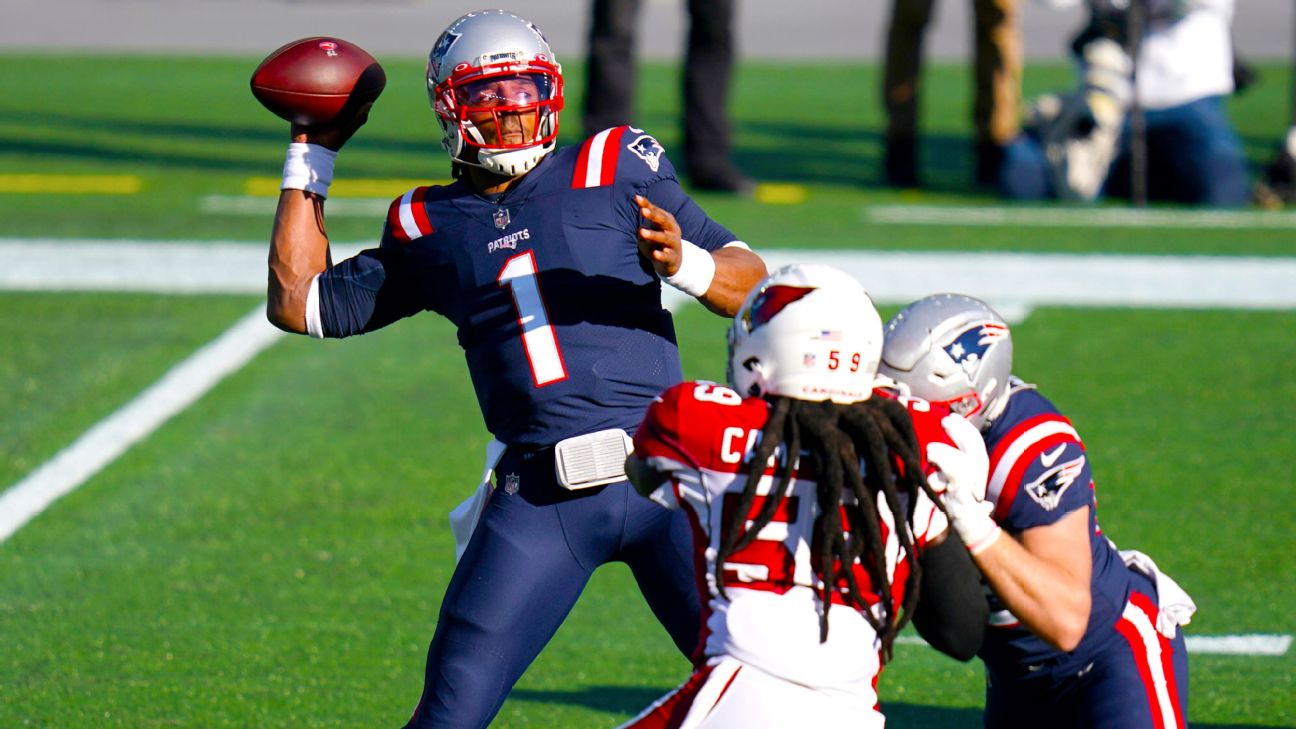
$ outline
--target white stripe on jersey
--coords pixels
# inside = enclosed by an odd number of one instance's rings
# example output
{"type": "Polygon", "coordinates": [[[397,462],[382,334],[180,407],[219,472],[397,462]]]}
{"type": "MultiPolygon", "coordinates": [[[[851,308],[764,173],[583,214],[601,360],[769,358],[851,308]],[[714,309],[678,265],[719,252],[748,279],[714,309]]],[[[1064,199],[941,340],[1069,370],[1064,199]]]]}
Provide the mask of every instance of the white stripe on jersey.
{"type": "Polygon", "coordinates": [[[1162,659],[1161,637],[1148,616],[1141,608],[1131,602],[1126,602],[1122,618],[1134,628],[1142,643],[1145,653],[1141,656],[1135,655],[1135,661],[1145,662],[1154,688],[1157,704],[1153,709],[1160,714],[1162,723],[1168,729],[1179,727],[1175,712],[1175,705],[1169,694],[1168,682],[1162,659]]]}
{"type": "Polygon", "coordinates": [[[600,185],[602,172],[603,158],[606,152],[607,141],[613,129],[605,129],[597,134],[591,141],[585,173],[585,187],[596,187],[600,185]]]}
{"type": "Polygon", "coordinates": [[[409,240],[414,240],[423,236],[423,232],[420,229],[414,218],[411,202],[414,194],[417,188],[412,188],[402,195],[399,207],[399,219],[402,229],[409,240]]]}
{"type": "Polygon", "coordinates": [[[1077,442],[1081,439],[1072,426],[1062,420],[1049,420],[1032,427],[1019,435],[1012,443],[991,474],[987,489],[987,500],[996,504],[1009,475],[1018,461],[1028,449],[1048,437],[1058,434],[1071,435],[1077,442]]]}

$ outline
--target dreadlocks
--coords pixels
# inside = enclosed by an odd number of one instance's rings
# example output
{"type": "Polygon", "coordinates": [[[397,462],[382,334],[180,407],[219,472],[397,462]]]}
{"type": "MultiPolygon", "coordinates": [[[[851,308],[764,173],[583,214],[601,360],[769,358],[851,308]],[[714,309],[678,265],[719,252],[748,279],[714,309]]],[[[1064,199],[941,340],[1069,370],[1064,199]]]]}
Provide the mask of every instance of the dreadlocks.
{"type": "Polygon", "coordinates": [[[821,513],[812,544],[812,565],[820,584],[820,641],[827,640],[828,616],[834,593],[862,613],[881,639],[883,661],[890,660],[894,638],[909,620],[917,599],[921,565],[914,559],[905,581],[904,600],[898,611],[893,606],[885,556],[883,528],[878,508],[878,497],[881,493],[895,525],[895,533],[906,554],[914,555],[913,538],[909,525],[920,488],[939,503],[923,478],[917,437],[905,406],[895,400],[877,397],[848,405],[771,397],[771,411],[749,464],[745,488],[722,533],[721,546],[715,563],[716,581],[724,595],[723,568],[730,556],[752,543],[760,531],[770,522],[787,493],[800,453],[807,452],[816,471],[817,499],[821,513]],[[775,484],[749,528],[745,526],[771,455],[781,454],[775,472],[775,484]],[[879,595],[880,618],[865,600],[868,591],[879,595]],[[866,572],[870,583],[861,587],[854,568],[858,563],[866,572]],[[902,507],[899,493],[907,494],[908,510],[902,507]],[[900,460],[899,473],[893,466],[893,456],[900,460]]]}

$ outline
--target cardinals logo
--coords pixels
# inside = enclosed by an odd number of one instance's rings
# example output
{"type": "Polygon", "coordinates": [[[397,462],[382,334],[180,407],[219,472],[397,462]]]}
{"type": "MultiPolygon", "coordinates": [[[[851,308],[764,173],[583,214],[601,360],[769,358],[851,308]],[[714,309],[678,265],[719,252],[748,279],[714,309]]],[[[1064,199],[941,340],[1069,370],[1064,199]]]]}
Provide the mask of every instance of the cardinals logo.
{"type": "Polygon", "coordinates": [[[960,365],[970,380],[975,380],[977,372],[987,353],[1000,341],[1004,340],[1008,335],[1008,329],[1000,324],[986,322],[974,325],[958,334],[950,343],[941,347],[952,360],[960,365]]]}

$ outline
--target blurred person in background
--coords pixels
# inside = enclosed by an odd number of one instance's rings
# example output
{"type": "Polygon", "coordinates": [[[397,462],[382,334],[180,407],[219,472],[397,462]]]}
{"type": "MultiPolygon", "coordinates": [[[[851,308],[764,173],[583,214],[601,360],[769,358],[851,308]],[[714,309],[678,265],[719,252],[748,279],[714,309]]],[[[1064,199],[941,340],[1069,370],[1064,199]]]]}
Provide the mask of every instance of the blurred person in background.
{"type": "MultiPolygon", "coordinates": [[[[687,0],[689,23],[683,71],[682,129],[685,165],[689,183],[693,189],[750,195],[756,185],[731,162],[731,127],[728,108],[735,54],[734,13],[736,0],[687,0]]],[[[586,136],[634,121],[636,33],[641,0],[592,0],[586,91],[584,106],[584,129],[586,136]]]]}
{"type": "MultiPolygon", "coordinates": [[[[1004,149],[1017,135],[1023,66],[1023,53],[1017,0],[973,0],[974,24],[974,68],[975,90],[973,116],[974,126],[975,178],[978,184],[992,186],[996,183],[1004,149]]],[[[886,40],[883,94],[887,120],[884,160],[884,177],[887,184],[896,187],[915,187],[920,185],[919,166],[918,110],[924,34],[932,16],[935,0],[894,0],[886,40]]]]}
{"type": "MultiPolygon", "coordinates": [[[[1234,0],[1135,0],[1136,6],[1119,0],[1088,0],[1091,19],[1071,45],[1079,63],[1080,87],[1068,93],[1046,95],[1029,104],[1023,123],[1026,130],[1009,146],[999,180],[1003,195],[1017,200],[1057,199],[1090,201],[1102,195],[1131,196],[1131,176],[1141,172],[1147,176],[1139,180],[1149,199],[1217,206],[1239,206],[1250,200],[1250,185],[1242,146],[1224,111],[1224,99],[1235,90],[1235,64],[1230,31],[1234,0]],[[1134,142],[1146,142],[1146,164],[1132,172],[1134,142]],[[1143,116],[1141,139],[1132,139],[1131,111],[1136,103],[1143,116]]],[[[1067,0],[1052,0],[1052,5],[1073,4],[1067,0]]]]}

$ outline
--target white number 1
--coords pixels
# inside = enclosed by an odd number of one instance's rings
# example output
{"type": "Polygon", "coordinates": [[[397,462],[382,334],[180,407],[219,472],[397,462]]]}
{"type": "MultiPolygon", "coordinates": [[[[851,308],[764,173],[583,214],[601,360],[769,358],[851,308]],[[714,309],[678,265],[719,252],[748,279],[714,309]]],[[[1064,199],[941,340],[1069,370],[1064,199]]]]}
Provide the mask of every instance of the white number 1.
{"type": "Polygon", "coordinates": [[[504,265],[497,278],[498,285],[510,287],[513,296],[524,347],[530,364],[534,382],[539,387],[567,379],[567,374],[555,334],[549,322],[546,309],[539,289],[536,265],[533,250],[510,258],[504,265]]]}

